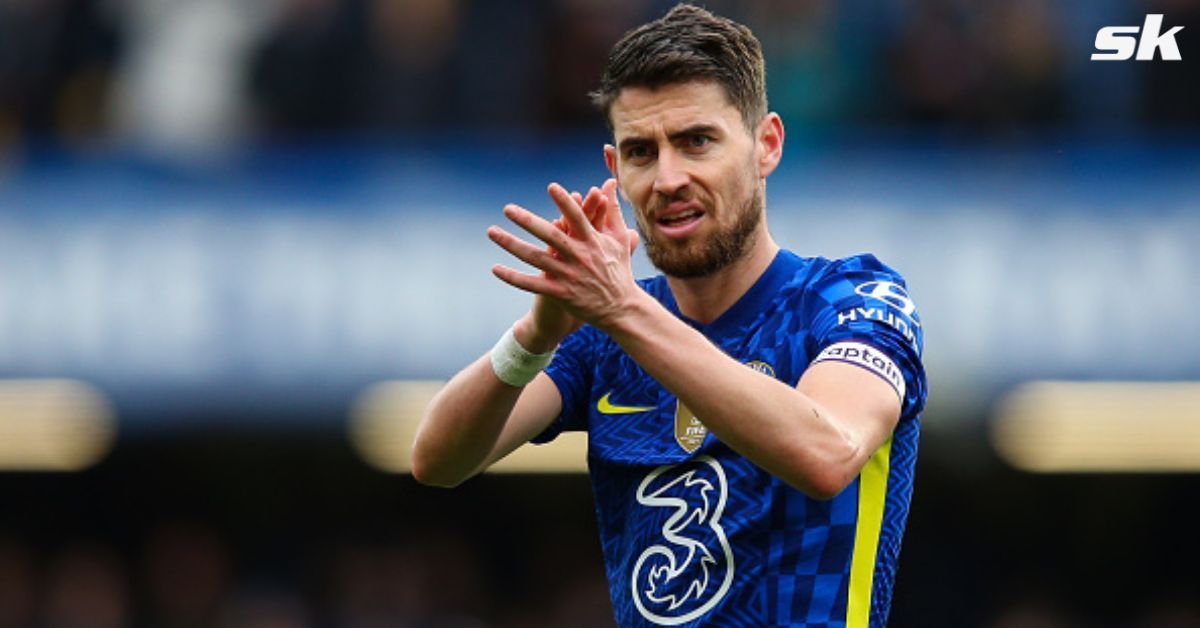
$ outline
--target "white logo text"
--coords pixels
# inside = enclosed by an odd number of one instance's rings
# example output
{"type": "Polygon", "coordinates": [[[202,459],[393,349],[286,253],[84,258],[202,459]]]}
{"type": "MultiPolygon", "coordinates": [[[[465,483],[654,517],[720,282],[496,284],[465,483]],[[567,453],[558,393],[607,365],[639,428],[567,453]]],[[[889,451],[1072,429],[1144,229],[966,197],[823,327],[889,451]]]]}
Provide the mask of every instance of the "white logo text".
{"type": "Polygon", "coordinates": [[[1163,19],[1163,14],[1147,14],[1142,27],[1134,26],[1110,26],[1101,28],[1097,33],[1094,44],[1097,51],[1091,55],[1091,60],[1112,61],[1128,60],[1136,54],[1136,61],[1149,61],[1154,59],[1156,51],[1160,51],[1162,59],[1168,61],[1181,61],[1181,55],[1174,36],[1185,27],[1177,26],[1160,35],[1163,19]],[[1135,37],[1140,31],[1140,37],[1135,37]]]}

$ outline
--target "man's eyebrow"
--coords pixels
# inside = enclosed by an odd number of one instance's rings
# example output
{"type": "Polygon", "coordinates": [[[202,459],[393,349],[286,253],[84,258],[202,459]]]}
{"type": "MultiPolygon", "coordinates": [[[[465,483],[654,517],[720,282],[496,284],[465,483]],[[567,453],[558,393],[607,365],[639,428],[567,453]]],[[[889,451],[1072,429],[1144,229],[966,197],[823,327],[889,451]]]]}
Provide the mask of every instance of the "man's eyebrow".
{"type": "Polygon", "coordinates": [[[681,130],[670,133],[667,137],[673,142],[689,137],[700,135],[704,135],[713,136],[719,134],[719,129],[716,125],[708,124],[697,124],[685,128],[681,130]]]}
{"type": "Polygon", "coordinates": [[[641,146],[653,143],[651,139],[644,137],[633,136],[622,139],[618,144],[619,151],[623,153],[632,147],[641,146]]]}
{"type": "MultiPolygon", "coordinates": [[[[673,142],[689,137],[700,135],[718,135],[720,130],[716,125],[708,124],[696,124],[677,131],[673,131],[668,135],[668,139],[673,142]]],[[[645,145],[654,143],[651,138],[639,136],[631,136],[621,140],[618,144],[619,151],[623,152],[632,147],[645,145]]]]}

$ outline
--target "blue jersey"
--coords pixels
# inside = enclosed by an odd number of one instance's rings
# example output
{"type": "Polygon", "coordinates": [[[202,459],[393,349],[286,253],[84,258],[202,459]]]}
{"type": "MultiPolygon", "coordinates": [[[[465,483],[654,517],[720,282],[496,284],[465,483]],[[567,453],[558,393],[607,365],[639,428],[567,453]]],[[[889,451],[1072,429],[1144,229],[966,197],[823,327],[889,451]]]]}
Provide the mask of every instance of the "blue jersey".
{"type": "Polygon", "coordinates": [[[611,596],[620,626],[883,626],[888,612],[899,549],[910,501],[921,411],[927,393],[921,358],[922,328],[901,276],[868,254],[844,259],[802,258],[783,250],[748,292],[718,319],[704,326],[681,315],[663,276],[639,282],[649,294],[731,356],[751,368],[794,386],[813,360],[838,359],[868,368],[893,385],[902,398],[902,416],[892,436],[872,457],[858,478],[832,501],[813,500],[757,466],[714,437],[694,415],[605,334],[587,325],[565,340],[547,371],[562,395],[563,413],[535,442],[546,442],[565,429],[589,431],[588,460],[611,596]]]}

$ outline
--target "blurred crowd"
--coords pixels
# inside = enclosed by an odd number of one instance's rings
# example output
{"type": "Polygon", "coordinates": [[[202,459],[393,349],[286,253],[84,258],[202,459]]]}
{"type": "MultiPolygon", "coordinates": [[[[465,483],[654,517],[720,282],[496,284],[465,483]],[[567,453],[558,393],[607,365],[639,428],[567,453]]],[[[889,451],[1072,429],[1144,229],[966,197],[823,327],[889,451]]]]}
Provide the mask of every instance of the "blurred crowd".
{"type": "Polygon", "coordinates": [[[95,541],[57,542],[46,548],[8,536],[0,536],[0,628],[474,628],[486,626],[612,626],[606,584],[596,564],[582,568],[570,562],[574,552],[548,548],[526,565],[537,586],[527,586],[523,571],[509,571],[490,580],[484,553],[470,546],[469,535],[431,530],[401,538],[334,541],[285,548],[292,555],[264,560],[262,548],[237,548],[208,525],[183,521],[160,524],[130,547],[95,541]]]}
{"type": "MultiPolygon", "coordinates": [[[[290,555],[262,562],[262,548],[235,548],[211,527],[192,521],[178,521],[155,526],[131,549],[93,541],[66,542],[39,549],[10,535],[0,535],[0,628],[606,628],[614,625],[607,587],[598,565],[598,552],[588,533],[555,532],[537,543],[509,549],[522,557],[502,568],[488,562],[496,557],[496,550],[479,551],[484,539],[458,531],[428,530],[388,540],[333,541],[285,548],[290,555]]],[[[898,626],[1009,628],[1200,628],[1200,606],[1186,593],[1148,603],[1131,622],[1107,618],[1095,609],[1070,609],[1051,592],[1054,586],[1031,577],[1013,586],[989,588],[989,608],[969,618],[956,616],[953,603],[917,611],[903,607],[913,598],[937,599],[939,592],[922,589],[909,577],[892,618],[898,626]]]]}
{"type": "MultiPolygon", "coordinates": [[[[609,48],[626,29],[663,12],[673,3],[660,0],[517,0],[501,3],[478,0],[0,0],[0,144],[47,138],[68,143],[112,142],[182,151],[227,146],[258,138],[336,133],[368,135],[439,129],[500,130],[539,133],[599,125],[585,94],[595,86],[609,48]]],[[[712,0],[704,5],[754,27],[766,50],[772,106],[791,124],[831,127],[877,125],[1007,133],[1046,127],[1137,130],[1200,122],[1200,91],[1188,59],[1200,51],[1187,45],[1200,27],[1198,0],[845,0],[712,0]],[[1165,27],[1179,25],[1184,63],[1106,63],[1089,61],[1097,28],[1107,24],[1139,25],[1146,12],[1164,12],[1165,27]]]]}

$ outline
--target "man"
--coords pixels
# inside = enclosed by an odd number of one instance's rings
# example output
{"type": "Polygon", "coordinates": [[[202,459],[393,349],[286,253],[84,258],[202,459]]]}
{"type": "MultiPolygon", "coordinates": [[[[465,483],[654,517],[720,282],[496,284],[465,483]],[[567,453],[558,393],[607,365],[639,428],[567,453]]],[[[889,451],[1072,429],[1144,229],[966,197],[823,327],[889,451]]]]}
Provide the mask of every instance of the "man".
{"type": "Polygon", "coordinates": [[[563,430],[589,431],[589,462],[614,610],[620,625],[805,626],[881,626],[886,621],[899,546],[908,508],[925,382],[920,360],[921,326],[900,276],[868,255],[836,261],[798,257],[775,244],[765,222],[765,181],[780,162],[785,132],[778,114],[767,112],[762,55],[749,29],[690,5],[679,5],[662,18],[631,31],[615,46],[595,99],[615,136],[603,155],[614,178],[582,198],[553,183],[548,190],[563,216],[552,223],[512,204],[504,215],[544,244],[538,247],[496,226],[487,231],[494,243],[542,272],[530,275],[499,265],[492,270],[499,279],[535,295],[533,307],[491,351],[454,377],[432,402],[419,428],[413,452],[413,474],[422,482],[453,487],[528,441],[545,442],[563,430]],[[617,201],[617,185],[633,208],[649,258],[665,275],[637,283],[629,263],[638,235],[625,227],[617,201]]]}

